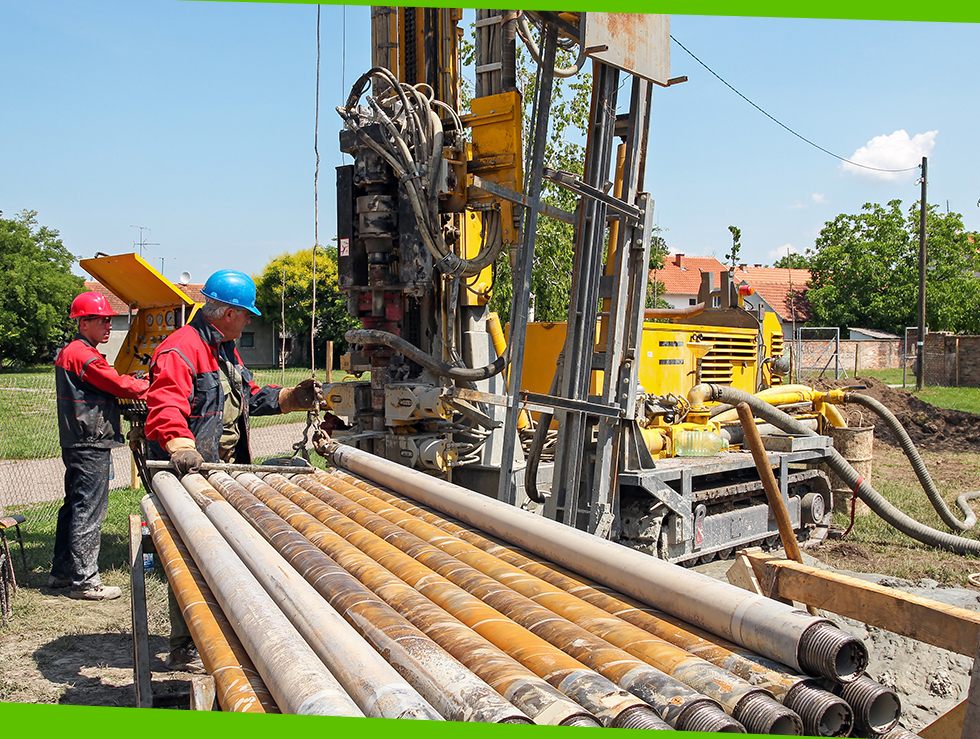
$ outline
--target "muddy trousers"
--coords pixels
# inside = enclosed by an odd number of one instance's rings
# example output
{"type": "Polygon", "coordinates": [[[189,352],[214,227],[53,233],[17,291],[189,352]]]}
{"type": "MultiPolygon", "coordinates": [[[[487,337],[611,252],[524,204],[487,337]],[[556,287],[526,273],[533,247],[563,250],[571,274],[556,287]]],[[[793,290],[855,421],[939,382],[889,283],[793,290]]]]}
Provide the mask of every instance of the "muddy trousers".
{"type": "Polygon", "coordinates": [[[72,589],[83,590],[101,585],[98,569],[98,558],[101,541],[101,527],[107,512],[110,465],[110,449],[85,447],[62,448],[62,458],[66,468],[64,501],[58,512],[51,574],[54,578],[70,580],[72,589]]]}

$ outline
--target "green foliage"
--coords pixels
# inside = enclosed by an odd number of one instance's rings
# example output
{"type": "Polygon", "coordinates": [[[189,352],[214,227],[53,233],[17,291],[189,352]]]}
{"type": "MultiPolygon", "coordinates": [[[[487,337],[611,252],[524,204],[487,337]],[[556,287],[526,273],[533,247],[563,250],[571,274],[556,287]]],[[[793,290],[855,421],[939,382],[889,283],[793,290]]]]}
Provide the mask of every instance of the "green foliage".
{"type": "MultiPolygon", "coordinates": [[[[531,289],[536,321],[561,321],[566,319],[572,283],[574,241],[573,226],[544,216],[539,216],[532,265],[531,289]]],[[[552,97],[549,130],[545,153],[546,166],[583,176],[585,148],[574,138],[581,138],[586,128],[590,108],[591,78],[590,74],[580,74],[574,78],[556,79],[552,97]]],[[[523,106],[524,141],[528,143],[532,103],[537,83],[536,66],[523,49],[518,47],[517,79],[523,106]]],[[[505,250],[495,266],[495,285],[490,307],[506,322],[509,318],[513,290],[509,256],[505,250]]],[[[570,212],[576,209],[577,197],[545,180],[542,184],[542,199],[552,205],[570,212]]],[[[559,52],[558,66],[568,65],[573,59],[565,52],[559,52]]]]}
{"type": "MultiPolygon", "coordinates": [[[[283,254],[271,260],[257,279],[257,306],[270,321],[281,326],[283,311],[285,312],[285,327],[303,347],[303,354],[307,357],[313,309],[313,248],[290,254],[283,254]]],[[[315,350],[318,357],[323,356],[327,340],[334,340],[336,354],[343,353],[348,348],[343,334],[351,328],[355,328],[360,325],[347,314],[346,301],[338,289],[337,250],[333,247],[319,247],[317,251],[316,270],[316,317],[315,350]]]]}
{"type": "Polygon", "coordinates": [[[785,256],[776,261],[772,266],[775,268],[786,269],[810,269],[810,261],[808,257],[802,254],[791,252],[785,256]]]}
{"type": "Polygon", "coordinates": [[[738,227],[731,225],[728,228],[732,236],[732,246],[729,252],[725,256],[725,260],[733,267],[737,265],[740,253],[741,247],[740,241],[741,231],[738,227]]]}
{"type": "MultiPolygon", "coordinates": [[[[886,205],[865,203],[859,215],[842,214],[823,228],[812,250],[808,250],[811,279],[806,296],[814,311],[814,324],[828,326],[873,328],[898,333],[917,322],[919,205],[914,203],[903,216],[901,200],[892,200],[886,205]]],[[[936,206],[929,206],[927,213],[927,322],[931,330],[980,333],[980,257],[977,252],[976,235],[964,232],[961,214],[954,213],[941,214],[936,206]]]]}
{"type": "Polygon", "coordinates": [[[0,211],[0,272],[3,276],[0,286],[0,368],[20,367],[51,358],[56,347],[70,337],[77,327],[69,315],[70,303],[82,290],[84,280],[71,274],[71,268],[75,260],[62,243],[57,230],[38,225],[35,211],[25,210],[12,219],[4,219],[0,211]]]}

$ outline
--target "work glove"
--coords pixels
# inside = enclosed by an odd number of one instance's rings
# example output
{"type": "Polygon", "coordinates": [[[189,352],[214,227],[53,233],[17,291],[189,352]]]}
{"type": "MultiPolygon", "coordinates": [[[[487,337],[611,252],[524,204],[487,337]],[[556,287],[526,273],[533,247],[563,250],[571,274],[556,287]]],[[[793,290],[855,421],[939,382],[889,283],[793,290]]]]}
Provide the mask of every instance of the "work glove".
{"type": "Polygon", "coordinates": [[[279,403],[281,412],[286,413],[303,410],[310,410],[315,406],[320,390],[320,383],[312,378],[308,378],[292,388],[283,388],[279,394],[279,403]]]}
{"type": "Polygon", "coordinates": [[[179,476],[200,471],[200,466],[206,461],[198,451],[193,440],[179,437],[169,441],[165,446],[170,455],[172,465],[179,476]]]}

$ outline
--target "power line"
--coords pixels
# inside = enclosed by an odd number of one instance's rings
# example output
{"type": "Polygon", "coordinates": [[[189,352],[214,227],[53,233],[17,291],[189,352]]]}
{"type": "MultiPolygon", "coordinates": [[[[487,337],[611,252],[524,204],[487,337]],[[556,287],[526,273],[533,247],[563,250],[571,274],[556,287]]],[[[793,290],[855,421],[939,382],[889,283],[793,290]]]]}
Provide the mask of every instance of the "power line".
{"type": "Polygon", "coordinates": [[[742,99],[785,130],[816,149],[834,158],[857,167],[880,172],[897,173],[912,171],[918,169],[920,165],[902,169],[885,169],[862,164],[838,155],[820,146],[784,124],[759,106],[736,89],[708,66],[671,34],[670,39],[686,52],[700,65],[742,99]]]}

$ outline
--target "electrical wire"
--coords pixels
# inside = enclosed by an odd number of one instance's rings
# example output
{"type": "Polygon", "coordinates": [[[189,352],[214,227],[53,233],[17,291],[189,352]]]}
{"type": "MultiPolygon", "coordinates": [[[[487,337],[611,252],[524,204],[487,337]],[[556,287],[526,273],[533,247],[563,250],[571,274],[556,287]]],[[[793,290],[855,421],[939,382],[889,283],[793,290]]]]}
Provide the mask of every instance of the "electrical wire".
{"type": "Polygon", "coordinates": [[[811,146],[828,155],[843,162],[858,167],[874,171],[890,173],[898,173],[912,171],[920,168],[921,164],[902,169],[885,169],[862,164],[838,155],[820,146],[784,124],[740,92],[708,66],[692,52],[671,34],[670,39],[679,46],[699,64],[712,75],[742,99],[768,118],[788,132],[811,146]]]}

